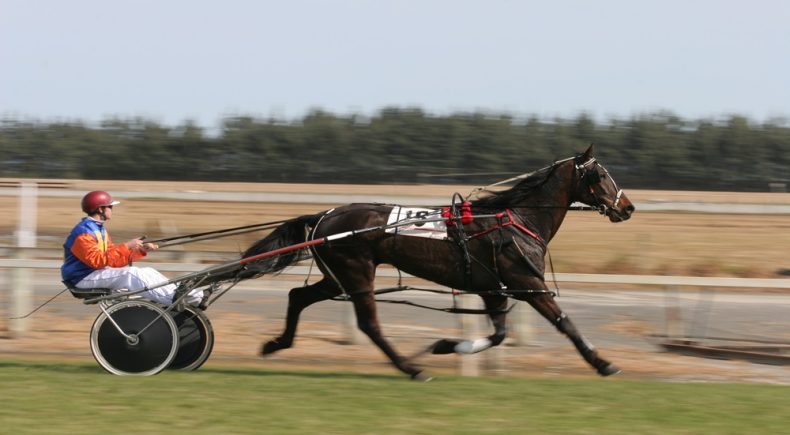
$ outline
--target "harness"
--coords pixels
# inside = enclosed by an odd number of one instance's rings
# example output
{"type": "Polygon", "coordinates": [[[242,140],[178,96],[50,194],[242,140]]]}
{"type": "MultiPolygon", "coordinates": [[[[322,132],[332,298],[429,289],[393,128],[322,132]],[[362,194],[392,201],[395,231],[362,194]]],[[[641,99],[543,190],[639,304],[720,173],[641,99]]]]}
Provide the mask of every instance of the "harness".
{"type": "Polygon", "coordinates": [[[512,226],[536,240],[545,246],[546,242],[537,234],[525,226],[513,219],[513,212],[509,209],[507,209],[503,212],[496,213],[497,224],[489,228],[469,236],[470,239],[479,237],[490,233],[496,230],[512,226]]]}
{"type": "MultiPolygon", "coordinates": [[[[484,217],[495,219],[495,224],[470,235],[466,233],[464,226],[473,223],[475,219],[470,202],[466,200],[458,193],[454,193],[449,207],[443,207],[440,213],[447,227],[447,235],[458,247],[464,262],[464,289],[471,293],[472,283],[472,262],[474,258],[470,255],[468,245],[470,240],[488,235],[495,231],[501,231],[512,227],[516,232],[536,241],[543,247],[547,249],[547,241],[526,225],[523,218],[510,208],[484,217]]],[[[589,207],[575,207],[567,206],[568,209],[595,209],[601,214],[607,214],[610,209],[616,209],[624,192],[615,184],[617,191],[612,206],[607,206],[597,193],[595,187],[601,183],[602,175],[591,166],[595,165],[600,167],[606,177],[614,182],[606,169],[593,158],[583,159],[581,155],[556,162],[556,165],[573,159],[574,167],[572,184],[576,185],[577,180],[584,182],[593,200],[589,207]]],[[[405,304],[446,312],[476,314],[491,314],[495,311],[453,308],[437,308],[425,306],[408,301],[376,300],[382,302],[405,304]]],[[[331,270],[318,255],[316,250],[312,249],[313,257],[325,266],[329,276],[338,286],[342,293],[342,298],[332,298],[336,300],[349,300],[349,294],[331,270]]],[[[511,240],[533,274],[545,281],[542,271],[532,262],[513,236],[511,240]]],[[[481,188],[474,190],[467,198],[490,187],[529,177],[533,173],[528,173],[481,188]]],[[[373,292],[379,294],[411,289],[416,290],[429,290],[400,285],[400,278],[398,286],[373,292]]],[[[500,290],[493,293],[508,294],[506,287],[499,279],[499,274],[494,270],[488,270],[499,282],[500,290]]],[[[511,290],[510,292],[524,292],[556,295],[557,293],[547,290],[511,290]]],[[[311,239],[323,218],[334,210],[329,210],[312,229],[311,239]]],[[[509,312],[512,306],[506,310],[496,310],[496,312],[509,312]]],[[[458,294],[453,290],[452,295],[458,294]]],[[[551,255],[548,260],[551,264],[551,255]]]]}
{"type": "Polygon", "coordinates": [[[452,197],[450,207],[443,208],[442,215],[446,221],[448,238],[454,241],[461,251],[464,261],[464,279],[465,283],[464,288],[468,290],[471,289],[471,256],[468,250],[468,238],[464,229],[463,225],[473,222],[474,218],[471,211],[471,205],[468,201],[464,201],[459,193],[454,193],[452,197]]]}
{"type": "MultiPolygon", "coordinates": [[[[452,198],[450,206],[442,208],[442,216],[446,221],[448,238],[454,241],[460,250],[464,259],[465,283],[464,289],[471,290],[471,266],[472,258],[468,249],[468,242],[471,240],[505,228],[512,227],[535,240],[545,247],[546,243],[538,234],[514,218],[511,208],[494,214],[496,222],[493,226],[468,236],[464,228],[464,224],[472,223],[476,217],[472,214],[471,203],[462,199],[461,194],[455,193],[452,198]]],[[[513,242],[534,274],[543,280],[543,275],[518,246],[514,237],[513,242]]],[[[498,280],[498,273],[490,271],[498,280]]],[[[500,288],[506,287],[500,281],[500,288]]]]}
{"type": "MultiPolygon", "coordinates": [[[[496,223],[490,227],[468,236],[464,229],[464,224],[472,223],[476,217],[472,212],[470,203],[461,199],[460,194],[455,193],[452,199],[451,206],[442,208],[440,214],[447,227],[448,238],[456,243],[461,251],[464,260],[465,282],[465,291],[451,290],[452,291],[414,287],[402,284],[402,278],[398,269],[399,276],[398,284],[393,287],[374,290],[374,295],[378,295],[408,290],[414,290],[445,294],[451,294],[453,298],[453,307],[440,308],[424,305],[406,300],[375,299],[378,302],[408,305],[432,310],[458,314],[475,314],[488,315],[509,313],[515,305],[515,303],[504,309],[495,310],[483,309],[461,308],[457,307],[455,297],[461,293],[466,292],[477,294],[495,294],[508,295],[515,292],[522,293],[549,294],[556,296],[555,292],[547,290],[507,290],[505,285],[499,280],[497,272],[489,270],[499,283],[500,289],[481,292],[471,292],[471,264],[474,259],[470,254],[468,248],[468,240],[484,236],[494,231],[512,227],[516,229],[545,246],[545,242],[536,232],[531,230],[517,220],[514,216],[515,212],[509,209],[490,215],[478,215],[479,218],[496,218],[496,223]]],[[[329,298],[336,301],[350,301],[350,294],[337,277],[333,271],[318,253],[314,246],[310,246],[311,253],[315,261],[322,264],[329,277],[338,287],[342,294],[329,298]]],[[[308,239],[314,239],[318,228],[324,219],[336,210],[331,208],[323,214],[313,228],[308,231],[308,239]]],[[[542,274],[522,252],[525,259],[535,274],[543,280],[542,274]]],[[[305,279],[305,286],[309,280],[311,272],[305,279]]]]}

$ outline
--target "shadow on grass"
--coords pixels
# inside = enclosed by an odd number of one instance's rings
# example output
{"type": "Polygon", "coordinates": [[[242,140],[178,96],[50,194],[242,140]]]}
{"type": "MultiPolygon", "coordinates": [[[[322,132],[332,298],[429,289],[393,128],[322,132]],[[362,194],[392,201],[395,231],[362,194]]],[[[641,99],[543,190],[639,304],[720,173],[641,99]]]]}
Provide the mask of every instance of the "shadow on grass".
{"type": "MultiPolygon", "coordinates": [[[[274,377],[281,377],[286,376],[300,378],[324,379],[377,380],[410,380],[407,376],[384,374],[368,374],[298,370],[293,371],[235,367],[219,367],[215,368],[202,368],[193,372],[189,372],[174,370],[165,370],[161,375],[167,375],[168,373],[194,376],[197,382],[203,375],[241,376],[274,377]]],[[[97,374],[111,376],[99,366],[95,364],[74,362],[28,361],[12,359],[0,359],[0,370],[13,369],[34,370],[44,372],[82,374],[97,374]]]]}
{"type": "Polygon", "coordinates": [[[227,367],[225,368],[201,368],[198,372],[205,373],[227,375],[258,376],[287,376],[303,378],[310,378],[321,379],[325,378],[340,379],[354,379],[358,380],[363,379],[392,380],[410,380],[410,378],[404,375],[376,374],[364,374],[356,373],[295,370],[291,371],[285,370],[238,368],[227,367]]]}

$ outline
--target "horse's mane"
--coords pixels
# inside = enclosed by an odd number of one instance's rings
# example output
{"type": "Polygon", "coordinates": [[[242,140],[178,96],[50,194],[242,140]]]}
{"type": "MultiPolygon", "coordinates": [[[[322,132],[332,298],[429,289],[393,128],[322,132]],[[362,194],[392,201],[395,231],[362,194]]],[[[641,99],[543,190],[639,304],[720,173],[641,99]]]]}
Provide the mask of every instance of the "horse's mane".
{"type": "Polygon", "coordinates": [[[523,179],[509,189],[497,192],[483,189],[486,195],[477,199],[470,201],[472,205],[478,207],[501,208],[505,208],[524,201],[532,192],[546,183],[561,162],[556,162],[550,166],[540,169],[529,174],[523,179]]]}

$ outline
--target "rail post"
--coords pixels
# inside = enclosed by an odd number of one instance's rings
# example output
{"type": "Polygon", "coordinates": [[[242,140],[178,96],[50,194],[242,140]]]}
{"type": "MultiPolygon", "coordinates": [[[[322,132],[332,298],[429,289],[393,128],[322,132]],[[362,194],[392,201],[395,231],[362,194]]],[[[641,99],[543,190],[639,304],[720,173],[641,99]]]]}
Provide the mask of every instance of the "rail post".
{"type": "Polygon", "coordinates": [[[674,286],[664,285],[666,318],[666,328],[665,332],[667,337],[671,339],[676,339],[684,337],[686,335],[683,330],[681,310],[679,302],[678,291],[674,286]]]}
{"type": "Polygon", "coordinates": [[[536,312],[525,302],[519,301],[515,306],[509,315],[510,323],[510,328],[512,331],[513,345],[518,346],[527,346],[534,343],[535,337],[535,328],[534,321],[536,312]]]}
{"type": "MultiPolygon", "coordinates": [[[[479,337],[480,330],[479,325],[480,320],[479,315],[469,314],[461,314],[459,317],[459,323],[461,331],[461,335],[464,340],[473,340],[479,337]]],[[[461,376],[480,376],[480,353],[473,354],[459,354],[459,369],[461,376]]],[[[479,308],[479,297],[471,294],[460,294],[459,299],[461,308],[470,309],[479,308]]]]}
{"type": "Polygon", "coordinates": [[[344,303],[343,318],[343,323],[345,331],[345,343],[351,345],[356,345],[363,344],[365,336],[359,328],[357,324],[356,314],[354,308],[354,304],[349,300],[344,303]]]}
{"type": "MultiPolygon", "coordinates": [[[[15,268],[11,282],[12,287],[11,294],[12,317],[16,317],[10,322],[10,331],[13,337],[21,336],[29,329],[28,318],[19,318],[29,313],[32,309],[33,302],[32,273],[31,268],[15,268]]],[[[36,247],[37,215],[37,185],[33,182],[21,182],[19,192],[19,217],[16,238],[18,248],[32,248],[36,247]]],[[[16,257],[23,260],[28,256],[24,249],[18,249],[16,257]]]]}

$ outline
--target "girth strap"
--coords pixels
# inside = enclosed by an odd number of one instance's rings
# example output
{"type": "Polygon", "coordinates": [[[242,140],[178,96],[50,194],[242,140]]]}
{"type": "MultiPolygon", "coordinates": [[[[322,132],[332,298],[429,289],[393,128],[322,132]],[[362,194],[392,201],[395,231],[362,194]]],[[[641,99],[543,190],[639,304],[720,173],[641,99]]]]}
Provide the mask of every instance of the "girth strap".
{"type": "Polygon", "coordinates": [[[454,193],[451,200],[451,206],[443,210],[442,214],[447,220],[447,230],[448,238],[456,243],[461,251],[464,262],[464,273],[465,289],[471,288],[472,279],[471,262],[471,257],[468,250],[467,241],[469,240],[464,229],[464,224],[473,222],[473,217],[471,211],[471,205],[463,199],[459,193],[454,193]]]}

